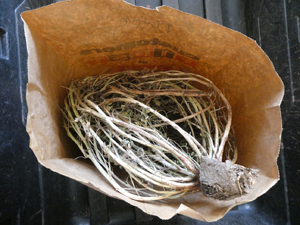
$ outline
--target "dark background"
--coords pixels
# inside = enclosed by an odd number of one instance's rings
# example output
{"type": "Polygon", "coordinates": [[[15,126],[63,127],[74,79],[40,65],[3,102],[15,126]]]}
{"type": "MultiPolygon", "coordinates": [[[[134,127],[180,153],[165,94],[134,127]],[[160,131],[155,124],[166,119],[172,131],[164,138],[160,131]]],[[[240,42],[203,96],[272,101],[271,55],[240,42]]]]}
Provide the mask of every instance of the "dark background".
{"type": "MultiPolygon", "coordinates": [[[[84,186],[79,183],[52,172],[39,164],[29,146],[29,138],[25,129],[27,109],[25,99],[27,76],[27,55],[22,21],[20,17],[20,13],[59,1],[53,0],[0,0],[0,224],[24,225],[29,224],[43,224],[47,225],[58,224],[94,225],[99,224],[137,224],[141,225],[164,224],[208,224],[184,216],[178,215],[167,221],[163,221],[156,217],[150,216],[122,201],[110,198],[84,186]]],[[[254,201],[234,208],[223,219],[210,224],[300,224],[299,208],[300,200],[300,67],[300,0],[164,0],[127,0],[132,4],[154,8],[161,5],[166,5],[200,16],[238,31],[254,39],[269,56],[285,85],[285,94],[282,106],[283,129],[281,150],[278,162],[281,180],[265,194],[254,201]]]]}

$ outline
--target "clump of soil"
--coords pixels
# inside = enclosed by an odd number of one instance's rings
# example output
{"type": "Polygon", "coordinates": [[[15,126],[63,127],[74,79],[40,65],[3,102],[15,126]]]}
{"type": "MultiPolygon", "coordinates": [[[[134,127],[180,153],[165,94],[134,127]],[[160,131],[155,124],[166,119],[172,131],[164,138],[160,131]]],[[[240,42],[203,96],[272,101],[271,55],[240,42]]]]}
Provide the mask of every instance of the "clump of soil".
{"type": "Polygon", "coordinates": [[[203,156],[200,160],[200,174],[199,178],[200,182],[200,186],[205,196],[220,200],[228,200],[248,194],[250,190],[253,186],[258,175],[258,170],[244,167],[240,165],[234,164],[229,160],[223,162],[203,156]]]}

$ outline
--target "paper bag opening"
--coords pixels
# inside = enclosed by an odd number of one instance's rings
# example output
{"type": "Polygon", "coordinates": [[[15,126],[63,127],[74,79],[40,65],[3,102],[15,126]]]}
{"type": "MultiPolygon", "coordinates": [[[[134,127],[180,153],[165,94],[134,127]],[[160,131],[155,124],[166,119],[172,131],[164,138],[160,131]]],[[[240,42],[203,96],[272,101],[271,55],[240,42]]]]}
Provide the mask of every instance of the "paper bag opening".
{"type": "Polygon", "coordinates": [[[28,110],[27,129],[30,136],[30,145],[40,163],[54,171],[74,179],[115,198],[122,199],[148,213],[167,220],[178,213],[205,221],[214,221],[223,217],[227,211],[236,205],[251,201],[263,194],[273,186],[279,178],[277,164],[280,143],[281,127],[280,105],[283,95],[283,85],[270,60],[254,41],[241,34],[201,18],[163,6],[155,10],[132,6],[120,0],[107,1],[103,0],[74,0],[70,2],[61,2],[39,9],[23,13],[22,17],[25,22],[25,30],[28,53],[28,74],[27,97],[28,110]],[[249,195],[229,201],[219,201],[207,198],[200,193],[192,193],[175,201],[164,203],[145,203],[126,198],[113,189],[109,184],[90,163],[74,159],[82,154],[68,138],[62,124],[63,116],[61,111],[67,88],[72,80],[83,77],[127,70],[139,70],[144,68],[155,69],[159,71],[178,70],[199,74],[208,78],[223,92],[230,103],[233,111],[233,122],[238,150],[238,164],[260,170],[260,174],[254,189],[249,195]]]}

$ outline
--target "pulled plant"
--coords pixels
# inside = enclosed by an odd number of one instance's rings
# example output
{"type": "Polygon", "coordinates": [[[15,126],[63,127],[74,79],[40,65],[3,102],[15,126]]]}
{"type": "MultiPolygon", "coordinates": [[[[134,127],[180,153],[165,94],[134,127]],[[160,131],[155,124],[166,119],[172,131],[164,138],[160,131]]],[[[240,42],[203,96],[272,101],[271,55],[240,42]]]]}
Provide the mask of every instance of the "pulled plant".
{"type": "Polygon", "coordinates": [[[237,157],[237,148],[235,143],[234,132],[231,128],[232,114],[230,105],[221,91],[209,80],[199,75],[177,71],[151,72],[145,71],[128,71],[83,78],[71,83],[65,100],[64,125],[69,137],[75,142],[85,157],[89,158],[101,173],[113,186],[116,190],[130,198],[141,201],[149,201],[178,198],[190,192],[202,190],[204,195],[221,200],[226,200],[247,194],[252,187],[258,171],[235,164],[237,157]]]}

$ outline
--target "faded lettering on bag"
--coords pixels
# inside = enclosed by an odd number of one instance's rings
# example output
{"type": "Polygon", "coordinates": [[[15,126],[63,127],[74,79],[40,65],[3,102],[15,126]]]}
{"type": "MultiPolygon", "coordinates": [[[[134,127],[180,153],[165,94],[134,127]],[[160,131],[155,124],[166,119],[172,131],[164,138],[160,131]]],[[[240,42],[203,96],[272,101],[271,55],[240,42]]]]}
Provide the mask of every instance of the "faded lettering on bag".
{"type": "Polygon", "coordinates": [[[167,49],[156,48],[154,49],[154,53],[152,57],[159,57],[174,58],[174,57],[176,53],[194,60],[199,60],[199,57],[196,56],[187,52],[185,52],[169,43],[164,41],[160,41],[158,38],[154,38],[151,40],[141,40],[128,42],[114,46],[114,47],[97,48],[85,49],[80,51],[80,55],[87,55],[97,53],[114,53],[108,56],[111,61],[117,61],[130,60],[131,58],[129,54],[130,53],[115,54],[121,51],[127,51],[136,48],[136,47],[149,45],[156,46],[161,46],[167,48],[167,49]]]}

